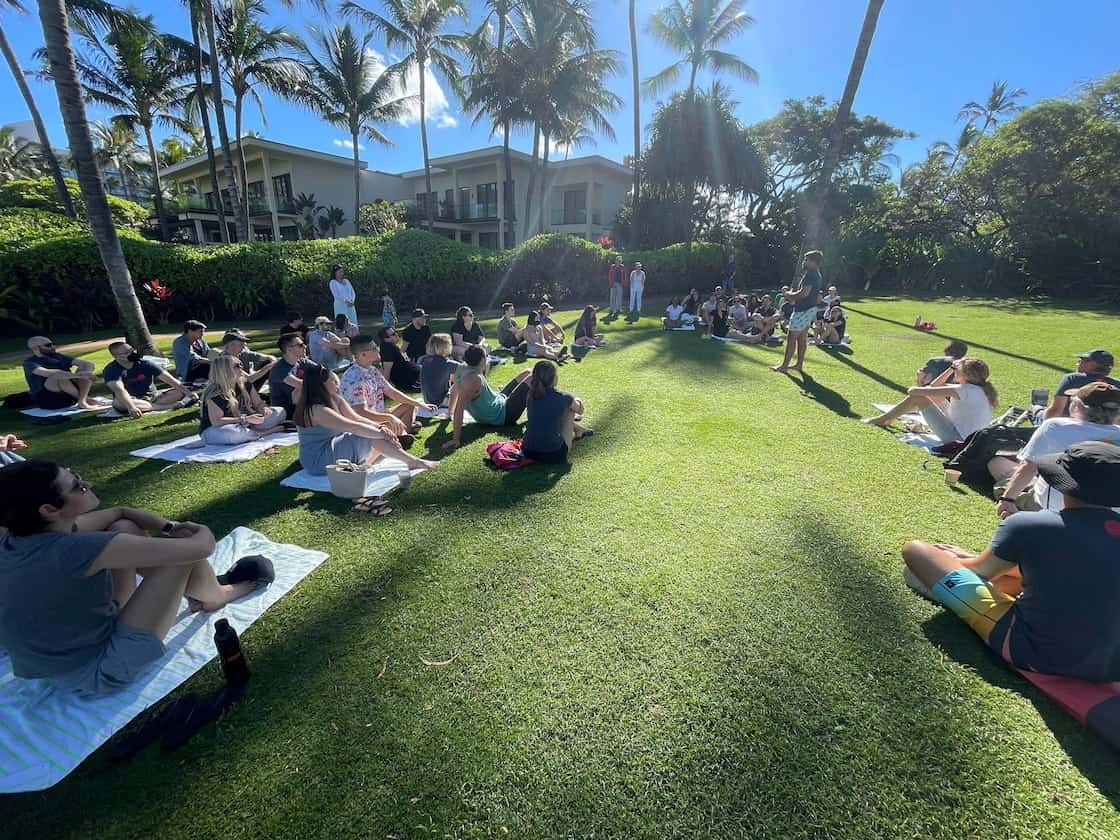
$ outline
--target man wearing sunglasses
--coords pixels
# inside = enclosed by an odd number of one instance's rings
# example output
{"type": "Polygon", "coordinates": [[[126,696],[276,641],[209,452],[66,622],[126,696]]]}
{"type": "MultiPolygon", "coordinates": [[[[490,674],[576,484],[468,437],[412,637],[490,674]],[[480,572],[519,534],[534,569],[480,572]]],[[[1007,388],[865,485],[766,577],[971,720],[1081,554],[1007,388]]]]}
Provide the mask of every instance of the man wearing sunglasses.
{"type": "Polygon", "coordinates": [[[147,412],[184,408],[198,403],[198,398],[192,394],[170,373],[143,359],[139,353],[125,341],[111,342],[108,349],[113,359],[103,370],[102,375],[113,396],[113,407],[122,414],[135,418],[147,412]],[[170,387],[161,393],[157,392],[156,381],[161,381],[170,387]]]}
{"type": "Polygon", "coordinates": [[[43,336],[33,336],[26,342],[33,355],[24,360],[23,367],[30,394],[39,408],[50,410],[68,408],[72,406],[88,409],[96,408],[99,404],[89,399],[89,392],[94,380],[94,365],[90,362],[72,357],[58,351],[50,338],[43,336]]]}
{"type": "Polygon", "coordinates": [[[307,355],[307,345],[299,332],[285,333],[278,342],[282,357],[270,368],[268,376],[270,400],[271,405],[285,409],[286,420],[291,420],[296,396],[295,392],[303,383],[293,375],[293,370],[307,355]]]}

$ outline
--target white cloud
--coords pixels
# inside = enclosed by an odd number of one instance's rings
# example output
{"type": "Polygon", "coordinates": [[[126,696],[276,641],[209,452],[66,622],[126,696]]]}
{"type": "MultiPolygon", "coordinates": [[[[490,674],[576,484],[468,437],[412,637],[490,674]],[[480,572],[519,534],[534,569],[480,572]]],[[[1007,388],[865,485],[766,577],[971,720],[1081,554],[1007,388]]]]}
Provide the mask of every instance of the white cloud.
{"type": "MultiPolygon", "coordinates": [[[[334,146],[352,151],[354,149],[354,145],[352,141],[348,139],[336,138],[331,141],[334,146]]],[[[360,144],[356,147],[360,151],[364,151],[365,147],[360,144]]]]}
{"type": "MultiPolygon", "coordinates": [[[[453,128],[458,126],[458,119],[452,114],[447,96],[429,67],[425,69],[425,91],[427,120],[438,128],[453,128]]],[[[402,96],[419,96],[419,70],[414,66],[404,75],[403,84],[398,84],[397,95],[402,96]]],[[[403,126],[412,126],[419,123],[420,115],[420,106],[418,100],[411,104],[397,122],[403,126]]],[[[374,59],[376,67],[379,72],[387,66],[384,57],[375,50],[369,49],[368,53],[374,59]]],[[[395,61],[395,57],[390,58],[395,61]]]]}

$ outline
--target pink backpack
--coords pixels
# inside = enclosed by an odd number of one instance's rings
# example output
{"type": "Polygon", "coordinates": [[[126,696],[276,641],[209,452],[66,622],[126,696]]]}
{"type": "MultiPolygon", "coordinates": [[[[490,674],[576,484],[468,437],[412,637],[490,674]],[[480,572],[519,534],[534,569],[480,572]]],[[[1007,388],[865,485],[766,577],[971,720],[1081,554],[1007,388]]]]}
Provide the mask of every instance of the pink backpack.
{"type": "Polygon", "coordinates": [[[533,462],[522,453],[522,441],[518,439],[502,441],[489,444],[486,448],[486,453],[497,469],[510,470],[520,468],[533,462]]]}

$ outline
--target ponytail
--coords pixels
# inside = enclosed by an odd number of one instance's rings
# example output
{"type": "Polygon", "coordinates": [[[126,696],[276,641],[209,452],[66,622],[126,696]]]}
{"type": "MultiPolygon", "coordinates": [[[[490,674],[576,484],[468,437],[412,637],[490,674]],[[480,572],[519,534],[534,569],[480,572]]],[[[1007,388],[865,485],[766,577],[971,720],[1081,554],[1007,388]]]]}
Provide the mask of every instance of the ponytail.
{"type": "Polygon", "coordinates": [[[529,388],[531,398],[539,399],[545,396],[549,390],[555,387],[557,379],[557,368],[551,361],[543,360],[534,365],[529,388]]]}

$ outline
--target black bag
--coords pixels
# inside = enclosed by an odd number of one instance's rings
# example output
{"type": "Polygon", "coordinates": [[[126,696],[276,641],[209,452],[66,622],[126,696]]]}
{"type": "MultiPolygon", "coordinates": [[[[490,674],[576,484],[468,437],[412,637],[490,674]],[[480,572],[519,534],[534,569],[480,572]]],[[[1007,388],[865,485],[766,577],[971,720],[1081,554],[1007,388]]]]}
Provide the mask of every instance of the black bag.
{"type": "Polygon", "coordinates": [[[35,407],[36,403],[29,391],[25,391],[11,394],[4,398],[2,405],[5,409],[19,410],[27,408],[35,407]]]}
{"type": "Polygon", "coordinates": [[[999,456],[1014,457],[1029,441],[1036,429],[1032,426],[1020,427],[1012,427],[996,425],[979,430],[968,436],[960,448],[945,465],[946,469],[960,470],[963,480],[977,481],[979,480],[992,481],[986,465],[993,458],[999,456]]]}

